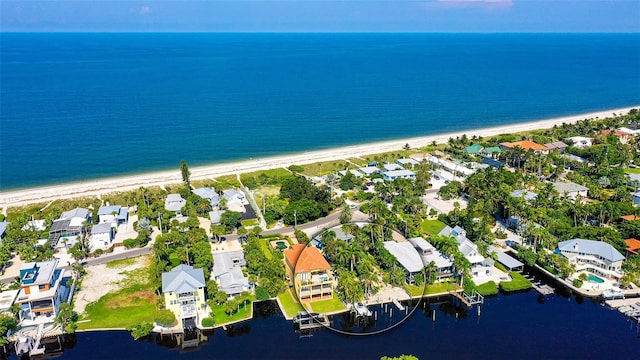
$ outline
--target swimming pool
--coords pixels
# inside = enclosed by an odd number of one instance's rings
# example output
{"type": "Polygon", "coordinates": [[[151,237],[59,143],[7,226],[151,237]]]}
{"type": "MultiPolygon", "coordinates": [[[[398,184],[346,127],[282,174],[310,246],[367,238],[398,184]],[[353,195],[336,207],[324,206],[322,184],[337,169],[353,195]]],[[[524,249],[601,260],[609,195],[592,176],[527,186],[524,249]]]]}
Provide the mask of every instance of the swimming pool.
{"type": "Polygon", "coordinates": [[[604,281],[603,279],[591,274],[590,273],[587,279],[589,281],[590,281],[601,284],[602,283],[604,283],[604,281]]]}
{"type": "Polygon", "coordinates": [[[285,242],[283,241],[277,241],[276,244],[277,247],[282,250],[287,248],[287,246],[285,242]]]}

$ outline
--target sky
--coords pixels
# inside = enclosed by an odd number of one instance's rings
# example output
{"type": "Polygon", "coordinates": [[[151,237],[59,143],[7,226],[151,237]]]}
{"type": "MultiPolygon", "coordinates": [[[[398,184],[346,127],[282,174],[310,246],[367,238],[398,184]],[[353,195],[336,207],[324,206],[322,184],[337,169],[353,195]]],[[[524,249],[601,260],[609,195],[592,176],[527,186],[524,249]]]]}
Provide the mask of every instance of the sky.
{"type": "Polygon", "coordinates": [[[140,1],[118,0],[0,0],[0,31],[5,32],[248,32],[544,32],[640,32],[640,0],[426,0],[420,1],[398,0],[389,1],[353,0],[206,0],[154,0],[140,1]]]}

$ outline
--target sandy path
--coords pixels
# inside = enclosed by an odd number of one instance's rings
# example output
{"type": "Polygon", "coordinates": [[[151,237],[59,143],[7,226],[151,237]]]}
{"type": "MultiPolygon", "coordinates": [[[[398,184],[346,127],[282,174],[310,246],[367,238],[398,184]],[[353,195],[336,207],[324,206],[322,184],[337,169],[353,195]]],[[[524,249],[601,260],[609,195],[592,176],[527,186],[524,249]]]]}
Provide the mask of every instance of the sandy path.
{"type": "Polygon", "coordinates": [[[118,283],[125,277],[122,272],[133,270],[145,266],[142,261],[138,261],[134,264],[118,268],[109,268],[104,264],[86,267],[87,273],[83,280],[81,289],[76,295],[74,303],[74,311],[79,314],[82,314],[89,303],[97,301],[103,296],[108,293],[119,288],[118,283]]]}
{"type": "MultiPolygon", "coordinates": [[[[623,108],[532,122],[500,126],[490,128],[462,131],[452,133],[349,146],[325,150],[313,151],[295,154],[191,168],[191,180],[209,179],[221,176],[290,166],[294,164],[301,165],[318,162],[338,160],[379,153],[400,150],[405,144],[409,144],[412,148],[422,147],[433,142],[443,143],[452,137],[460,136],[465,133],[469,136],[476,135],[486,137],[500,134],[518,132],[551,127],[565,123],[573,123],[583,119],[610,117],[614,114],[625,114],[634,107],[623,108]]],[[[97,196],[108,193],[136,189],[140,187],[161,186],[167,184],[178,183],[182,181],[179,169],[166,171],[85,181],[73,183],[4,192],[0,192],[0,208],[10,206],[22,206],[30,203],[50,201],[61,198],[67,198],[83,196],[97,196]]]]}

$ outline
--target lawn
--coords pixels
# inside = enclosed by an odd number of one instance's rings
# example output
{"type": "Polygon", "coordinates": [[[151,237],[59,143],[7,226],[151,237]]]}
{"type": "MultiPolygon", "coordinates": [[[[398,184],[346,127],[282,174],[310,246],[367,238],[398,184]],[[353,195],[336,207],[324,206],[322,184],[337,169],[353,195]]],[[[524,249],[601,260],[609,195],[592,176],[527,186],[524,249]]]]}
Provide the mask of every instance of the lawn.
{"type": "Polygon", "coordinates": [[[305,310],[291,294],[290,290],[288,290],[278,295],[278,299],[279,299],[285,313],[287,317],[294,317],[300,311],[305,310]]]}
{"type": "Polygon", "coordinates": [[[272,252],[270,248],[270,240],[268,239],[259,239],[258,242],[259,246],[266,258],[270,260],[273,256],[272,252]]]}
{"type": "Polygon", "coordinates": [[[443,293],[460,289],[460,288],[457,284],[448,282],[441,282],[430,285],[426,285],[426,288],[422,286],[410,285],[406,285],[405,287],[413,297],[417,296],[428,295],[443,293]]]}
{"type": "Polygon", "coordinates": [[[491,295],[496,295],[498,292],[498,287],[494,281],[490,281],[480,285],[475,285],[475,288],[477,292],[484,296],[491,295]]]}
{"type": "Polygon", "coordinates": [[[333,313],[339,311],[346,310],[343,304],[334,292],[332,299],[317,301],[311,303],[311,307],[314,312],[323,314],[326,313],[333,313]]]}
{"type": "Polygon", "coordinates": [[[156,305],[159,297],[155,294],[148,269],[142,268],[126,272],[127,276],[121,283],[123,287],[119,290],[107,294],[102,297],[96,302],[87,305],[85,313],[81,315],[80,320],[89,320],[91,321],[78,323],[78,329],[117,328],[124,328],[144,322],[153,322],[155,317],[156,309],[156,305]]]}
{"type": "Polygon", "coordinates": [[[337,160],[333,161],[323,162],[308,164],[304,165],[304,171],[301,173],[308,176],[320,176],[325,175],[331,173],[335,173],[340,170],[343,170],[351,165],[351,168],[355,168],[356,166],[342,160],[337,160]]]}
{"type": "Polygon", "coordinates": [[[636,174],[640,174],[640,168],[628,168],[624,170],[626,173],[636,174]]]}
{"type": "Polygon", "coordinates": [[[504,282],[500,282],[500,288],[503,290],[508,292],[522,290],[531,288],[532,286],[531,282],[525,278],[520,273],[514,272],[509,272],[510,276],[512,277],[512,281],[504,282]]]}
{"type": "Polygon", "coordinates": [[[436,236],[441,230],[445,228],[446,224],[438,220],[424,220],[421,224],[420,226],[421,230],[428,234],[432,236],[436,236]]]}
{"type": "Polygon", "coordinates": [[[247,219],[241,221],[243,227],[244,226],[246,228],[251,228],[255,226],[259,226],[259,223],[257,219],[247,219]]]}
{"type": "Polygon", "coordinates": [[[245,304],[240,306],[239,310],[235,313],[231,315],[226,314],[224,311],[224,306],[222,305],[215,306],[212,310],[211,314],[214,319],[216,325],[229,323],[230,322],[236,322],[242,320],[249,319],[252,313],[251,311],[253,302],[255,299],[252,295],[251,301],[245,302],[245,304]]]}

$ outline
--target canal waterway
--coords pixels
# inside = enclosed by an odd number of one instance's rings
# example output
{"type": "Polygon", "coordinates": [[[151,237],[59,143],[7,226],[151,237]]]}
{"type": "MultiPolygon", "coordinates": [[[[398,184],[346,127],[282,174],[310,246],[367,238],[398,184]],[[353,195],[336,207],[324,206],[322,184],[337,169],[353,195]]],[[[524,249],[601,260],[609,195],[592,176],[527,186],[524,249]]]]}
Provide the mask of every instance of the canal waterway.
{"type": "MultiPolygon", "coordinates": [[[[183,350],[169,338],[155,335],[136,342],[127,332],[102,332],[80,333],[66,339],[62,359],[172,359],[178,357],[190,359],[278,359],[289,358],[322,359],[332,358],[343,359],[377,359],[385,355],[413,354],[422,359],[435,358],[486,359],[566,359],[570,358],[633,359],[640,355],[640,341],[638,329],[621,314],[594,301],[561,293],[544,298],[532,290],[521,293],[486,298],[479,317],[476,308],[468,310],[454,303],[447,297],[430,300],[399,326],[377,335],[367,336],[348,336],[323,328],[308,336],[295,332],[292,323],[285,320],[274,301],[255,304],[254,319],[226,328],[218,329],[209,334],[208,340],[195,349],[183,350]]],[[[367,330],[375,329],[375,324],[367,330]]]]}

